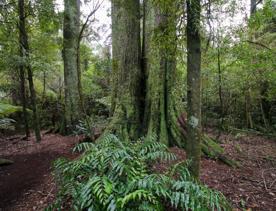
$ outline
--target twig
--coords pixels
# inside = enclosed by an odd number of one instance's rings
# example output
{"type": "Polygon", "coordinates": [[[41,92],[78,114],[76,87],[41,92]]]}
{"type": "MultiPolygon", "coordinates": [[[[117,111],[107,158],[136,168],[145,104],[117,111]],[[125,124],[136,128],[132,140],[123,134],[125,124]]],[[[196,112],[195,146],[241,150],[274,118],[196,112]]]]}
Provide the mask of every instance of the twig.
{"type": "Polygon", "coordinates": [[[54,188],[53,186],[48,194],[47,194],[46,198],[47,200],[49,196],[52,195],[53,195],[52,192],[54,188]]]}
{"type": "Polygon", "coordinates": [[[271,189],[276,181],[276,179],[270,184],[269,189],[271,189]]]}
{"type": "Polygon", "coordinates": [[[248,41],[248,43],[260,46],[269,50],[273,50],[272,49],[265,45],[261,43],[252,41],[250,40],[246,40],[247,43],[248,41]]]}
{"type": "Polygon", "coordinates": [[[266,190],[267,192],[268,190],[266,182],[264,175],[264,171],[266,170],[263,170],[262,173],[263,182],[266,190]]]}

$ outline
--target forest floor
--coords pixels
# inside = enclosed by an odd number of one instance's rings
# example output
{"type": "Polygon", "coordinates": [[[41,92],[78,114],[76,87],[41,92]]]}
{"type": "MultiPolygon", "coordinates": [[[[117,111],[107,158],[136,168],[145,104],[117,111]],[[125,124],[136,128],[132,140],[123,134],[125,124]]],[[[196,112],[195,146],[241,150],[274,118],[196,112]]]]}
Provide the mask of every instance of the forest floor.
{"type": "MultiPolygon", "coordinates": [[[[258,210],[271,211],[276,210],[276,140],[254,135],[247,135],[239,133],[234,135],[230,134],[222,134],[219,138],[221,144],[225,149],[226,155],[240,163],[240,168],[232,168],[218,161],[203,158],[201,165],[202,166],[201,177],[202,182],[209,186],[222,192],[232,204],[235,210],[258,210]]],[[[78,155],[72,154],[72,149],[75,144],[79,142],[80,137],[65,137],[55,134],[44,134],[41,144],[35,143],[33,136],[29,141],[21,140],[20,136],[0,138],[0,158],[6,158],[14,161],[14,164],[0,167],[0,210],[22,210],[26,211],[35,210],[42,210],[54,200],[57,190],[55,181],[52,175],[52,162],[59,157],[65,156],[72,159],[78,155]]],[[[178,148],[170,148],[177,156],[179,161],[185,159],[185,152],[178,148]]],[[[159,163],[153,167],[156,170],[161,171],[169,167],[170,163],[159,163]]],[[[215,135],[213,131],[208,131],[209,135],[215,135]]]]}

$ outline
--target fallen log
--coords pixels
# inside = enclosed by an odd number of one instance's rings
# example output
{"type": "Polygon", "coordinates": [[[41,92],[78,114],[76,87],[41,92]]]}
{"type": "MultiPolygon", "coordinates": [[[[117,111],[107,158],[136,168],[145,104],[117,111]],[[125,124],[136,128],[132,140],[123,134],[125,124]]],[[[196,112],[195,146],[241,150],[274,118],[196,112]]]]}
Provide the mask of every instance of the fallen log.
{"type": "Polygon", "coordinates": [[[234,160],[229,158],[225,155],[224,154],[224,150],[216,141],[205,134],[202,137],[202,151],[206,157],[213,159],[218,160],[219,160],[229,166],[234,167],[238,167],[241,165],[236,161],[234,160]]]}

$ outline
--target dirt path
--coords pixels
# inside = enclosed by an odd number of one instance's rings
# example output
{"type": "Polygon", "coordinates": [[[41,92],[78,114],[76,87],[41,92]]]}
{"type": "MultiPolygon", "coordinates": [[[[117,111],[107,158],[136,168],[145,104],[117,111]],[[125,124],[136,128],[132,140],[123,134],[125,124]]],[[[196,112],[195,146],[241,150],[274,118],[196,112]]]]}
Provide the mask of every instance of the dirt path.
{"type": "Polygon", "coordinates": [[[78,138],[70,137],[63,137],[59,135],[48,134],[43,136],[42,143],[37,144],[32,137],[29,141],[20,140],[20,137],[5,139],[0,139],[0,157],[9,159],[15,162],[14,164],[7,166],[0,167],[0,210],[41,210],[54,199],[54,194],[56,190],[54,180],[51,174],[51,167],[54,160],[62,156],[71,157],[75,157],[71,152],[74,145],[78,142],[78,138]]]}

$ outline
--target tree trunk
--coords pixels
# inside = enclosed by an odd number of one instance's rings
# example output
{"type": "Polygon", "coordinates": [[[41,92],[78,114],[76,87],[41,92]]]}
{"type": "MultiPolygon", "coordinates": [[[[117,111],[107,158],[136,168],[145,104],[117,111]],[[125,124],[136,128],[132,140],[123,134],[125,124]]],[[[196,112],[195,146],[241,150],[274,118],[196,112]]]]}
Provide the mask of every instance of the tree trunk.
{"type": "MultiPolygon", "coordinates": [[[[218,42],[217,53],[217,59],[218,69],[219,89],[218,87],[219,91],[219,95],[220,107],[220,125],[221,129],[223,128],[224,120],[224,109],[222,93],[222,80],[221,63],[221,56],[220,49],[220,45],[218,42]]],[[[219,40],[218,41],[219,43],[219,40]]]]}
{"type": "MultiPolygon", "coordinates": [[[[25,75],[24,66],[22,65],[20,65],[19,70],[20,80],[20,84],[21,102],[23,114],[24,125],[25,133],[26,137],[29,137],[30,135],[29,127],[28,122],[28,116],[26,102],[25,84],[25,75]]],[[[20,56],[23,57],[23,51],[21,43],[20,46],[20,56]]]]}
{"type": "Polygon", "coordinates": [[[187,157],[191,160],[190,169],[192,174],[197,178],[199,177],[200,164],[201,150],[201,94],[200,96],[201,88],[201,51],[200,28],[200,15],[201,9],[200,0],[195,0],[191,1],[187,1],[187,48],[188,52],[187,59],[187,90],[188,104],[187,117],[188,121],[187,130],[187,157]]]}
{"type": "MultiPolygon", "coordinates": [[[[20,64],[19,69],[20,91],[21,103],[22,107],[24,124],[25,133],[26,137],[29,137],[30,135],[28,120],[27,105],[26,96],[25,79],[25,74],[24,65],[22,64],[20,64]]],[[[19,54],[21,58],[24,58],[24,54],[23,39],[22,33],[19,32],[19,54]]]]}
{"type": "Polygon", "coordinates": [[[33,82],[33,75],[30,62],[29,54],[30,50],[29,51],[28,36],[26,31],[25,22],[25,9],[24,0],[18,0],[19,21],[19,27],[20,41],[20,45],[22,45],[23,49],[27,72],[27,74],[29,85],[31,103],[33,114],[33,125],[35,133],[36,141],[39,142],[41,141],[40,129],[39,122],[39,118],[37,113],[36,102],[36,95],[33,82]]]}
{"type": "Polygon", "coordinates": [[[261,98],[261,104],[263,116],[265,126],[268,128],[268,127],[271,123],[271,117],[270,113],[271,105],[269,100],[268,99],[269,83],[267,79],[265,79],[261,81],[261,92],[260,90],[261,98]]]}
{"type": "Polygon", "coordinates": [[[140,100],[139,85],[141,78],[141,69],[140,52],[141,48],[140,43],[140,5],[139,0],[112,0],[112,24],[113,64],[113,77],[112,84],[113,88],[112,95],[112,108],[113,118],[109,127],[108,130],[114,132],[126,140],[135,140],[138,136],[141,127],[140,114],[140,100]]]}
{"type": "Polygon", "coordinates": [[[175,81],[176,69],[176,13],[175,9],[176,9],[175,1],[171,1],[171,6],[168,8],[168,2],[155,4],[153,0],[149,0],[144,2],[146,9],[145,8],[144,41],[144,65],[147,82],[146,85],[146,96],[144,118],[144,125],[146,129],[147,136],[156,135],[159,141],[167,145],[173,145],[184,146],[184,142],[181,141],[181,134],[177,124],[177,117],[178,115],[175,106],[173,94],[173,85],[175,81]]]}
{"type": "Polygon", "coordinates": [[[78,80],[78,84],[79,100],[81,111],[80,109],[81,114],[85,114],[84,104],[83,99],[82,88],[81,71],[80,49],[82,34],[80,34],[80,0],[78,0],[77,3],[77,26],[79,31],[78,35],[77,50],[77,66],[78,80]]]}
{"type": "Polygon", "coordinates": [[[251,110],[251,92],[250,88],[246,90],[245,93],[245,103],[246,117],[247,127],[252,129],[253,127],[252,113],[251,110]]]}
{"type": "Polygon", "coordinates": [[[77,47],[78,49],[79,21],[79,14],[78,10],[79,4],[79,0],[64,0],[64,24],[63,35],[64,39],[63,44],[63,55],[64,65],[65,99],[65,116],[64,121],[65,119],[64,125],[65,127],[63,132],[67,134],[72,132],[78,122],[80,113],[80,106],[79,85],[78,80],[79,82],[77,62],[78,54],[77,47]]]}

